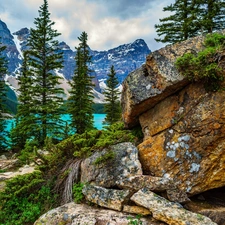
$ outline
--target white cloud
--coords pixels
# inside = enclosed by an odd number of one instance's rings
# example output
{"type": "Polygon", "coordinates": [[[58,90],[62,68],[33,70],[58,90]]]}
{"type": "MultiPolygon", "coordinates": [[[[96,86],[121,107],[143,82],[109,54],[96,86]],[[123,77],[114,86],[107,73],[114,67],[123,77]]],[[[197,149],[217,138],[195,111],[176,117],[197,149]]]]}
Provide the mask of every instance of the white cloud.
{"type": "MultiPolygon", "coordinates": [[[[123,44],[132,42],[139,38],[141,38],[145,40],[151,50],[154,50],[162,46],[162,44],[157,44],[154,40],[157,35],[153,26],[158,22],[159,18],[163,18],[162,8],[172,3],[172,0],[160,0],[117,0],[113,1],[99,0],[48,0],[49,8],[51,15],[51,19],[56,23],[55,28],[62,34],[60,40],[65,42],[73,49],[78,43],[77,37],[81,34],[82,31],[87,31],[89,39],[88,42],[91,48],[97,50],[106,50],[117,46],[123,44]]],[[[0,8],[1,18],[7,25],[11,32],[14,32],[24,27],[34,27],[34,18],[38,16],[38,9],[43,4],[43,0],[31,0],[27,1],[23,0],[0,0],[0,8]]]]}

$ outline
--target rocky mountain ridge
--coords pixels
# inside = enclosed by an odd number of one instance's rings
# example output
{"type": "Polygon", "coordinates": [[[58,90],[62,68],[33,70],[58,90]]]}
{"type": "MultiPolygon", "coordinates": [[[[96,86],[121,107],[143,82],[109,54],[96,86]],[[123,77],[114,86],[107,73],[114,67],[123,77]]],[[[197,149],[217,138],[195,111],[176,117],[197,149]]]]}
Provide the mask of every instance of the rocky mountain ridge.
{"type": "MultiPolygon", "coordinates": [[[[135,69],[141,66],[145,61],[147,55],[151,52],[148,47],[146,43],[142,39],[138,39],[132,43],[122,45],[107,51],[98,51],[90,49],[90,53],[92,57],[92,65],[89,67],[94,71],[93,74],[96,78],[94,82],[96,85],[96,90],[100,91],[99,81],[106,78],[109,71],[111,65],[114,65],[120,84],[128,74],[135,69]]],[[[4,22],[0,20],[0,35],[2,38],[2,43],[7,47],[4,53],[6,58],[9,63],[9,75],[16,76],[16,72],[20,66],[22,62],[22,52],[27,49],[27,40],[30,32],[28,28],[23,28],[18,31],[14,32],[12,35],[4,22]]],[[[64,42],[59,42],[59,51],[63,53],[64,64],[64,68],[58,72],[65,78],[69,80],[73,74],[75,65],[74,57],[76,53],[75,49],[73,50],[64,42]]]]}

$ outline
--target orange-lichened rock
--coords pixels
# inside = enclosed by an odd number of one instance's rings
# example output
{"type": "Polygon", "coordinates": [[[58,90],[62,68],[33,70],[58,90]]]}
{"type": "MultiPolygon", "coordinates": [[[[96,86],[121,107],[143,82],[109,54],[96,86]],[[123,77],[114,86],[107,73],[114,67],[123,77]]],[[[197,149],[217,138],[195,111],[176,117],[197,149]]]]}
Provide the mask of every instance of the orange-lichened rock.
{"type": "Polygon", "coordinates": [[[182,190],[192,195],[198,193],[214,188],[225,186],[225,176],[224,178],[225,169],[225,91],[207,93],[202,85],[196,83],[188,86],[178,93],[164,100],[144,114],[140,116],[140,120],[145,136],[145,141],[139,145],[140,160],[142,164],[145,173],[161,177],[166,176],[172,179],[176,185],[182,190]]]}

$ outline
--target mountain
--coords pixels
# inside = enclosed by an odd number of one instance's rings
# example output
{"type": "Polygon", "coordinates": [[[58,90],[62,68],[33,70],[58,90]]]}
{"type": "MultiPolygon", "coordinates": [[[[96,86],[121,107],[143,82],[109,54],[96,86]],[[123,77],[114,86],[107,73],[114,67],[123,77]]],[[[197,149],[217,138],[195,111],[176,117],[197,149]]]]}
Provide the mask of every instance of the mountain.
{"type": "Polygon", "coordinates": [[[20,53],[13,39],[14,39],[6,25],[1,19],[0,21],[0,41],[3,45],[7,47],[5,51],[3,52],[3,56],[5,57],[8,62],[8,70],[9,74],[11,74],[15,75],[15,73],[17,69],[22,62],[22,58],[20,53]]]}
{"type": "MultiPolygon", "coordinates": [[[[144,40],[138,39],[132,43],[128,44],[121,45],[118,47],[111,49],[107,51],[98,51],[90,49],[90,53],[92,57],[92,65],[89,67],[96,73],[94,74],[98,80],[105,79],[109,70],[112,64],[114,65],[119,81],[122,82],[127,75],[132,71],[140,67],[145,61],[147,55],[151,52],[148,47],[144,40]]],[[[70,79],[73,74],[75,63],[74,58],[77,52],[72,50],[65,42],[59,42],[59,51],[63,53],[64,64],[64,68],[59,72],[63,74],[66,79],[70,79]]],[[[26,41],[29,35],[29,29],[24,28],[12,34],[20,41],[20,50],[24,51],[26,45],[26,41]]]]}
{"type": "Polygon", "coordinates": [[[93,62],[91,69],[92,69],[96,72],[98,79],[103,79],[107,77],[107,73],[108,73],[111,66],[113,64],[120,82],[121,83],[130,72],[138,68],[145,62],[146,58],[147,55],[151,52],[143,39],[138,39],[132,43],[128,44],[121,45],[118,47],[111,49],[107,51],[91,51],[92,58],[93,62]]]}
{"type": "MultiPolygon", "coordinates": [[[[105,86],[104,81],[106,79],[110,69],[111,65],[114,65],[117,75],[119,82],[122,83],[125,78],[129,73],[142,65],[145,61],[147,55],[151,52],[148,47],[144,40],[139,39],[131,43],[118,46],[107,51],[98,51],[90,49],[90,53],[92,57],[92,64],[90,67],[93,71],[93,75],[94,77],[93,82],[95,85],[95,90],[101,93],[105,86]]],[[[18,31],[14,32],[12,35],[4,22],[0,20],[0,35],[2,38],[2,43],[7,47],[4,54],[8,62],[9,73],[5,80],[10,84],[15,91],[18,87],[16,84],[16,72],[20,67],[22,63],[22,52],[27,49],[27,41],[30,32],[28,28],[23,28],[18,31]]],[[[63,53],[64,64],[64,68],[56,72],[62,77],[62,85],[68,96],[68,91],[69,85],[67,84],[67,80],[70,80],[73,75],[75,66],[75,62],[74,58],[76,54],[75,47],[74,51],[64,42],[60,42],[58,51],[63,53]]],[[[98,102],[102,101],[99,98],[98,102]]]]}

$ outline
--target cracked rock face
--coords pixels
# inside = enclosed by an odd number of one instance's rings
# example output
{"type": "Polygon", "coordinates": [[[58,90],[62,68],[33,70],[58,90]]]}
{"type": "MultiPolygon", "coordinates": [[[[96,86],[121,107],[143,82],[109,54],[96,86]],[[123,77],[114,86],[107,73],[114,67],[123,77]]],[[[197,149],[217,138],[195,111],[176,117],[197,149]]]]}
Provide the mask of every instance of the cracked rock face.
{"type": "Polygon", "coordinates": [[[145,134],[145,141],[139,145],[140,160],[142,164],[145,173],[161,177],[166,176],[172,179],[176,185],[183,191],[192,195],[211,189],[224,186],[225,184],[225,179],[224,175],[225,171],[225,107],[224,103],[225,99],[225,91],[220,92],[206,93],[204,87],[200,84],[195,83],[188,86],[177,94],[169,97],[157,104],[156,106],[140,116],[140,121],[142,129],[145,134]]]}

